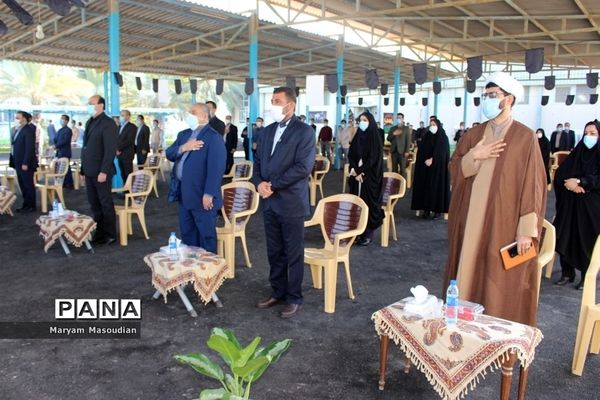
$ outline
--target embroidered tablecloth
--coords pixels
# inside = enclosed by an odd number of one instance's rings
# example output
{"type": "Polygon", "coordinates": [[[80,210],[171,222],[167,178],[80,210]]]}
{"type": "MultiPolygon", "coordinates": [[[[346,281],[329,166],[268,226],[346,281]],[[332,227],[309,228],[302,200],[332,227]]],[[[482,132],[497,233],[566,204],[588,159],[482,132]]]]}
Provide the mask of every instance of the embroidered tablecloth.
{"type": "Polygon", "coordinates": [[[47,252],[50,247],[62,236],[70,243],[77,247],[81,247],[86,240],[90,240],[92,233],[96,227],[96,223],[91,217],[71,211],[67,211],[64,216],[54,217],[50,214],[40,216],[35,223],[40,227],[40,234],[44,240],[44,251],[47,252]]]}
{"type": "Polygon", "coordinates": [[[15,203],[16,199],[16,195],[8,189],[1,187],[0,190],[0,214],[12,214],[11,207],[15,203]]]}
{"type": "Polygon", "coordinates": [[[387,336],[395,342],[418,369],[425,374],[429,382],[443,399],[454,399],[463,398],[469,390],[474,389],[479,380],[489,371],[497,370],[507,358],[509,350],[514,352],[525,369],[533,362],[536,347],[543,337],[540,330],[529,326],[485,315],[478,315],[475,321],[460,321],[454,326],[447,326],[443,318],[425,318],[403,312],[403,303],[395,303],[376,312],[372,316],[377,334],[387,336]]]}
{"type": "Polygon", "coordinates": [[[171,260],[169,256],[159,252],[150,254],[144,257],[144,261],[152,271],[152,284],[163,296],[166,304],[168,292],[175,289],[180,285],[188,283],[193,283],[194,288],[203,303],[208,303],[227,277],[228,269],[225,259],[215,254],[202,249],[188,246],[184,255],[181,256],[179,260],[171,260]]]}

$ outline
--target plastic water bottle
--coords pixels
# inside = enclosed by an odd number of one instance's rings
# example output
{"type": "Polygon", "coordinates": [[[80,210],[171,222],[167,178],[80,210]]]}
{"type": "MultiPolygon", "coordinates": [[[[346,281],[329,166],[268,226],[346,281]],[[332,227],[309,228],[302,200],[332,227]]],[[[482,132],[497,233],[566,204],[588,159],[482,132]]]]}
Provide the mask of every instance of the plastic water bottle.
{"type": "Polygon", "coordinates": [[[451,280],[446,295],[445,321],[447,325],[456,325],[458,318],[458,307],[459,291],[457,285],[456,280],[451,280]]]}
{"type": "Polygon", "coordinates": [[[177,244],[176,232],[171,232],[168,243],[169,249],[169,255],[170,259],[174,261],[179,259],[177,244]]]}
{"type": "Polygon", "coordinates": [[[53,202],[53,217],[55,218],[59,216],[59,204],[57,199],[55,198],[53,202]]]}

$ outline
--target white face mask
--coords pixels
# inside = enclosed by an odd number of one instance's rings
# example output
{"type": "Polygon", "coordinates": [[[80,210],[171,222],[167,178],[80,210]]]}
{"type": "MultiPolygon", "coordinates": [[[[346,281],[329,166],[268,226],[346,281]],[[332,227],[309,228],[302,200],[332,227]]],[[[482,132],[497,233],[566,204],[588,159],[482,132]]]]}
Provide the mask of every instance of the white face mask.
{"type": "Polygon", "coordinates": [[[272,105],[271,108],[270,113],[271,117],[275,122],[280,123],[285,117],[285,113],[284,115],[283,110],[287,105],[287,104],[283,106],[277,105],[272,105]]]}
{"type": "Polygon", "coordinates": [[[196,129],[199,125],[199,123],[198,119],[195,115],[191,114],[188,113],[185,120],[187,124],[192,130],[196,129]]]}
{"type": "Polygon", "coordinates": [[[538,132],[537,135],[538,139],[541,139],[544,135],[540,132],[538,132]]]}
{"type": "Polygon", "coordinates": [[[436,126],[431,126],[430,125],[429,130],[432,134],[436,134],[438,130],[438,127],[436,126]]]}
{"type": "Polygon", "coordinates": [[[369,122],[367,121],[360,121],[359,124],[359,129],[366,132],[367,128],[368,130],[369,122]]]}

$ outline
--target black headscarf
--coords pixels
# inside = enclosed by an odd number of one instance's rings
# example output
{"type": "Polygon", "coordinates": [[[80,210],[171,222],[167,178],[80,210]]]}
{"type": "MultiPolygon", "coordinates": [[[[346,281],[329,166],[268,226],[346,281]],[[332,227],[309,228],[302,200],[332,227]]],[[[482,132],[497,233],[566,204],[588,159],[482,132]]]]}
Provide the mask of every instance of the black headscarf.
{"type": "Polygon", "coordinates": [[[380,226],[383,220],[383,214],[381,208],[381,203],[383,180],[383,144],[373,115],[367,111],[361,114],[359,117],[364,116],[368,119],[369,125],[366,130],[358,128],[349,148],[348,157],[350,167],[358,174],[364,173],[364,179],[359,191],[359,185],[354,176],[349,177],[349,190],[351,194],[359,195],[365,202],[369,208],[369,217],[367,229],[373,230],[380,226]],[[359,167],[359,160],[363,161],[359,167]]]}
{"type": "MultiPolygon", "coordinates": [[[[554,185],[556,196],[556,216],[554,222],[557,233],[556,251],[572,265],[585,273],[589,264],[596,239],[600,233],[600,176],[600,144],[596,143],[590,150],[586,147],[582,139],[575,148],[561,164],[555,174],[554,185]],[[585,189],[585,194],[580,194],[569,191],[564,187],[564,181],[571,178],[581,179],[580,185],[585,189]]],[[[586,128],[593,124],[600,133],[600,124],[597,120],[587,123],[586,128]]]]}
{"type": "Polygon", "coordinates": [[[540,128],[535,133],[542,132],[542,137],[537,139],[544,163],[546,173],[547,182],[549,185],[551,181],[549,172],[550,162],[551,145],[549,139],[545,135],[544,129],[540,128]]]}

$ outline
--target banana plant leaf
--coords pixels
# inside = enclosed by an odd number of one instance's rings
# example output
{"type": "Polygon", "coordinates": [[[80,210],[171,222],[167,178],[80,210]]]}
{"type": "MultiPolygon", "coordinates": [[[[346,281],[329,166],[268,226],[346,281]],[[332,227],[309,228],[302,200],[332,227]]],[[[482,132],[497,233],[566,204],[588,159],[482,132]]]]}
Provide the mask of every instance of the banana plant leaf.
{"type": "Polygon", "coordinates": [[[34,20],[31,14],[17,3],[15,0],[2,0],[6,5],[13,13],[19,20],[23,25],[29,25],[33,24],[34,20]]]}

